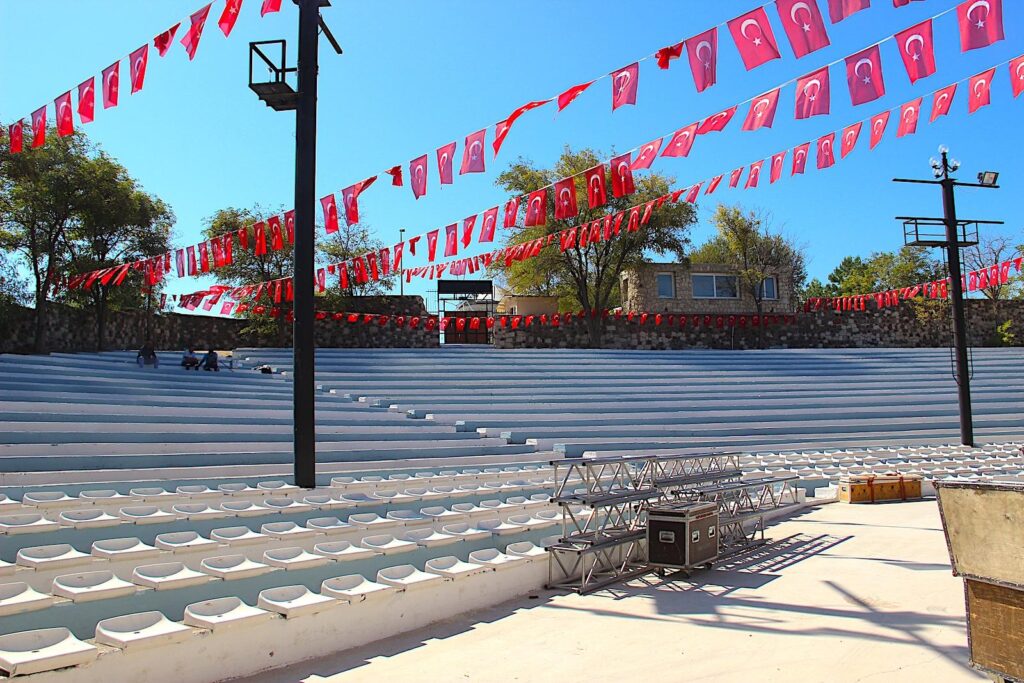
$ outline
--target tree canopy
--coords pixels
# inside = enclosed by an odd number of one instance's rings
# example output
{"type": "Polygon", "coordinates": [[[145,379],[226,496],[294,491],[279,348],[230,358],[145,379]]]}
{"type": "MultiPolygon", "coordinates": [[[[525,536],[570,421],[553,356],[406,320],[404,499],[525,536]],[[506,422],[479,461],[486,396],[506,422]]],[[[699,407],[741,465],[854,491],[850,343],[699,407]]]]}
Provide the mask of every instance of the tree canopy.
{"type": "Polygon", "coordinates": [[[846,256],[829,275],[825,284],[815,280],[810,283],[805,292],[807,296],[845,296],[898,289],[945,278],[946,270],[942,263],[930,256],[928,250],[922,247],[904,247],[894,252],[876,252],[866,259],[856,256],[846,256]]]}

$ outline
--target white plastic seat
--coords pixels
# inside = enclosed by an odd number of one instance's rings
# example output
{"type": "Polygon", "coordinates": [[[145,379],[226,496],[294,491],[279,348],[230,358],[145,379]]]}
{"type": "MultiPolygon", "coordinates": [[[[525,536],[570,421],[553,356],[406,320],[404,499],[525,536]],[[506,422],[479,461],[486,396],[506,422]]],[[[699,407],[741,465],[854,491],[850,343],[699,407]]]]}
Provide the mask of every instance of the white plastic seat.
{"type": "Polygon", "coordinates": [[[428,525],[432,522],[432,519],[418,512],[411,510],[388,511],[386,518],[396,521],[403,526],[410,527],[428,525]]]}
{"type": "Polygon", "coordinates": [[[547,557],[548,553],[544,548],[527,541],[509,544],[506,548],[505,553],[510,556],[526,558],[528,561],[532,561],[547,557]]]}
{"type": "Polygon", "coordinates": [[[53,595],[70,599],[75,602],[82,602],[119,597],[134,594],[137,590],[137,586],[115,576],[112,571],[105,570],[58,576],[54,578],[51,589],[53,595]]]}
{"type": "Polygon", "coordinates": [[[218,508],[233,516],[240,517],[246,517],[266,515],[271,513],[271,510],[253,501],[247,500],[232,500],[221,502],[218,508]]]}
{"type": "Polygon", "coordinates": [[[428,560],[425,564],[425,570],[430,573],[434,573],[447,578],[456,579],[493,570],[491,568],[477,564],[464,562],[453,556],[447,556],[428,560]]]}
{"type": "Polygon", "coordinates": [[[219,491],[210,488],[204,485],[183,485],[177,487],[176,491],[179,495],[194,499],[219,497],[221,495],[219,491]]]}
{"type": "Polygon", "coordinates": [[[159,590],[171,590],[205,583],[212,579],[209,575],[190,569],[180,562],[168,562],[135,567],[132,573],[132,580],[135,584],[159,590]]]}
{"type": "Polygon", "coordinates": [[[412,590],[434,586],[444,580],[440,575],[426,572],[419,570],[412,565],[407,564],[388,567],[380,570],[377,575],[377,582],[408,590],[412,590]]]}
{"type": "Polygon", "coordinates": [[[303,503],[310,505],[322,510],[331,510],[345,508],[349,507],[349,504],[341,500],[326,494],[306,495],[302,500],[303,503]]]}
{"type": "Polygon", "coordinates": [[[297,539],[315,536],[318,532],[316,530],[298,525],[290,521],[283,522],[274,522],[261,525],[261,533],[267,536],[279,539],[297,539]]]}
{"type": "Polygon", "coordinates": [[[471,503],[456,503],[451,506],[452,511],[463,515],[478,516],[491,514],[491,511],[477,506],[471,503]]]}
{"type": "Polygon", "coordinates": [[[15,582],[11,583],[0,584],[0,617],[49,607],[55,601],[53,596],[38,592],[23,582],[15,582]]]}
{"type": "Polygon", "coordinates": [[[239,545],[259,543],[267,539],[264,534],[253,531],[247,527],[241,526],[213,529],[210,533],[211,538],[216,541],[222,543],[227,543],[233,545],[239,545]]]}
{"type": "Polygon", "coordinates": [[[176,514],[181,518],[192,520],[224,518],[228,516],[229,512],[222,509],[218,509],[212,508],[202,503],[180,503],[172,506],[171,511],[176,514]]]}
{"type": "Polygon", "coordinates": [[[348,476],[340,476],[338,477],[332,477],[330,485],[333,488],[347,488],[357,484],[359,482],[356,478],[348,476]]]}
{"type": "Polygon", "coordinates": [[[384,529],[399,526],[400,522],[398,520],[382,517],[375,513],[359,513],[350,515],[346,521],[351,525],[358,528],[367,530],[384,529]]]}
{"type": "Polygon", "coordinates": [[[532,494],[528,499],[537,503],[551,503],[551,494],[537,493],[539,494],[532,494]]]}
{"type": "Polygon", "coordinates": [[[522,532],[526,530],[523,526],[514,523],[510,521],[503,521],[500,519],[485,519],[477,521],[476,525],[479,529],[487,531],[497,535],[507,535],[522,532]]]}
{"type": "Polygon", "coordinates": [[[250,486],[246,483],[242,482],[234,482],[217,485],[217,490],[223,493],[234,495],[244,494],[249,495],[262,493],[260,490],[250,486]]]}
{"type": "Polygon", "coordinates": [[[83,501],[105,503],[131,500],[131,496],[127,496],[112,489],[103,489],[99,490],[84,490],[79,492],[78,497],[83,501]]]}
{"type": "Polygon", "coordinates": [[[60,528],[60,524],[56,522],[45,519],[42,514],[28,513],[22,514],[0,515],[0,535],[11,535],[55,531],[60,528]]]}
{"type": "Polygon", "coordinates": [[[155,546],[162,550],[167,550],[177,553],[205,550],[217,546],[219,542],[200,536],[196,531],[183,531],[179,532],[171,532],[155,536],[155,546]]]}
{"type": "Polygon", "coordinates": [[[454,535],[442,533],[429,528],[411,530],[405,533],[401,538],[415,543],[420,546],[425,547],[433,547],[461,542],[463,539],[454,535]]]}
{"type": "Polygon", "coordinates": [[[324,580],[321,586],[321,593],[342,601],[350,603],[356,603],[385,596],[394,593],[397,589],[393,586],[371,581],[358,574],[354,574],[324,580]]]}
{"type": "Polygon", "coordinates": [[[472,541],[486,539],[492,536],[491,532],[473,527],[466,523],[456,523],[454,524],[444,525],[441,530],[443,533],[455,536],[461,538],[466,541],[472,541]]]}
{"type": "Polygon", "coordinates": [[[21,502],[13,499],[9,497],[5,494],[0,494],[0,510],[6,508],[8,509],[21,508],[22,506],[21,502]]]}
{"type": "Polygon", "coordinates": [[[436,485],[431,488],[431,491],[439,498],[447,498],[456,495],[454,487],[449,485],[436,485]]]}
{"type": "Polygon", "coordinates": [[[257,606],[262,609],[280,614],[286,618],[293,618],[322,611],[327,608],[339,602],[331,597],[310,592],[305,586],[295,585],[268,589],[261,591],[258,598],[257,606]]]}
{"type": "Polygon", "coordinates": [[[349,506],[361,507],[379,505],[381,501],[375,498],[372,498],[364,493],[356,492],[347,492],[339,496],[339,500],[344,502],[349,506]]]}
{"type": "Polygon", "coordinates": [[[508,555],[502,553],[496,549],[482,549],[470,553],[468,557],[469,561],[479,564],[500,568],[504,566],[509,566],[520,562],[524,562],[526,559],[520,556],[508,555]]]}
{"type": "Polygon", "coordinates": [[[303,569],[326,565],[331,562],[331,558],[320,554],[314,554],[306,551],[300,547],[290,547],[286,548],[278,548],[265,551],[262,559],[269,565],[287,570],[303,569]]]}
{"type": "Polygon", "coordinates": [[[506,505],[523,508],[536,505],[535,502],[524,496],[510,496],[505,501],[506,505]]]}
{"type": "Polygon", "coordinates": [[[378,555],[379,551],[354,545],[348,541],[334,541],[315,544],[312,551],[315,554],[330,558],[336,561],[340,561],[366,559],[378,555]]]}
{"type": "Polygon", "coordinates": [[[384,534],[368,536],[363,538],[360,543],[362,547],[370,549],[385,555],[411,551],[417,549],[417,544],[410,541],[396,539],[394,536],[384,534]]]}
{"type": "Polygon", "coordinates": [[[532,517],[526,513],[521,515],[512,515],[507,518],[506,523],[510,525],[515,525],[523,528],[532,530],[551,526],[555,522],[532,517]]]}
{"type": "Polygon", "coordinates": [[[417,498],[404,492],[392,489],[380,490],[373,493],[371,497],[376,497],[378,501],[390,504],[402,504],[415,501],[417,498]]]}
{"type": "Polygon", "coordinates": [[[91,563],[93,559],[91,555],[76,550],[69,544],[57,544],[51,545],[22,548],[17,552],[16,564],[25,567],[40,569],[58,568],[91,563]]]}
{"type": "Polygon", "coordinates": [[[129,490],[129,495],[135,498],[139,498],[145,501],[162,500],[169,498],[176,499],[181,498],[178,494],[171,492],[159,487],[138,487],[129,490]]]}
{"type": "Polygon", "coordinates": [[[150,505],[143,505],[141,506],[128,506],[120,508],[118,512],[118,517],[123,520],[137,524],[166,523],[177,519],[177,515],[162,510],[156,506],[150,505]]]}
{"type": "Polygon", "coordinates": [[[234,554],[221,556],[205,558],[200,562],[200,571],[211,576],[227,580],[243,579],[264,574],[274,570],[266,564],[256,562],[241,554],[234,554]]]}
{"type": "Polygon", "coordinates": [[[277,493],[280,494],[298,491],[299,487],[280,480],[272,480],[268,481],[258,482],[256,486],[257,490],[277,493]]]}
{"type": "Polygon", "coordinates": [[[415,499],[422,500],[434,499],[443,497],[443,494],[424,487],[413,487],[405,489],[405,493],[415,499]]]}
{"type": "Polygon", "coordinates": [[[105,619],[97,623],[95,633],[95,642],[123,649],[144,647],[181,642],[192,636],[194,632],[190,627],[168,620],[160,611],[150,611],[105,619]]]}
{"type": "Polygon", "coordinates": [[[352,530],[352,526],[342,521],[337,517],[321,517],[308,519],[305,523],[306,527],[313,530],[318,533],[322,533],[328,536],[346,532],[352,530]]]}
{"type": "Polygon", "coordinates": [[[442,506],[430,506],[419,509],[421,514],[436,523],[441,523],[450,520],[457,520],[463,517],[460,513],[450,510],[442,506]]]}
{"type": "Polygon", "coordinates": [[[51,508],[72,506],[81,502],[77,497],[71,497],[62,491],[28,491],[23,494],[22,499],[22,505],[40,508],[51,508]]]}
{"type": "Polygon", "coordinates": [[[236,597],[232,596],[190,604],[185,608],[183,622],[190,626],[209,629],[213,631],[217,631],[253,625],[275,618],[275,614],[246,604],[236,597]]]}
{"type": "Polygon", "coordinates": [[[507,511],[513,509],[515,506],[498,499],[491,499],[487,500],[484,500],[479,503],[479,507],[494,512],[498,512],[507,511]]]}
{"type": "Polygon", "coordinates": [[[270,497],[263,500],[263,505],[271,511],[292,513],[296,513],[310,511],[316,509],[313,505],[297,501],[291,498],[281,497],[270,497]]]}
{"type": "Polygon", "coordinates": [[[75,638],[67,628],[60,627],[15,633],[0,636],[0,668],[10,676],[25,675],[43,672],[86,664],[96,659],[98,655],[97,648],[75,638]]]}

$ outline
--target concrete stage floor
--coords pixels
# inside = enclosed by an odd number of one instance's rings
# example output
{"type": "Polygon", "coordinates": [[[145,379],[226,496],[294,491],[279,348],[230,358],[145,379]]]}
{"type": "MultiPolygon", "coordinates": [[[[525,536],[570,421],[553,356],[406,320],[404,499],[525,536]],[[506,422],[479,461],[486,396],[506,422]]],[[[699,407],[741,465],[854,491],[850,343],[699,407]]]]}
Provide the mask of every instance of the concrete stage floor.
{"type": "Polygon", "coordinates": [[[670,576],[663,580],[653,575],[586,596],[545,592],[365,647],[252,678],[251,683],[306,681],[345,683],[478,681],[482,682],[583,680],[588,682],[679,681],[807,681],[925,681],[929,683],[989,680],[969,668],[962,581],[952,576],[936,503],[932,500],[914,503],[862,506],[835,504],[813,507],[768,529],[769,546],[688,579],[670,576]]]}

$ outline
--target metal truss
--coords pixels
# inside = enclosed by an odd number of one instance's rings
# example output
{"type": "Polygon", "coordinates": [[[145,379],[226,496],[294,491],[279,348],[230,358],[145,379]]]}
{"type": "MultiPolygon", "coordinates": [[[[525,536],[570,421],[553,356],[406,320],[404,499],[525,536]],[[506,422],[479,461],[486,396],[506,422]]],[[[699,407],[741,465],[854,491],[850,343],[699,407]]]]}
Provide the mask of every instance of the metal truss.
{"type": "Polygon", "coordinates": [[[548,588],[568,588],[583,594],[648,572],[645,532],[641,530],[606,544],[587,546],[568,543],[561,543],[548,548],[549,561],[548,588]]]}

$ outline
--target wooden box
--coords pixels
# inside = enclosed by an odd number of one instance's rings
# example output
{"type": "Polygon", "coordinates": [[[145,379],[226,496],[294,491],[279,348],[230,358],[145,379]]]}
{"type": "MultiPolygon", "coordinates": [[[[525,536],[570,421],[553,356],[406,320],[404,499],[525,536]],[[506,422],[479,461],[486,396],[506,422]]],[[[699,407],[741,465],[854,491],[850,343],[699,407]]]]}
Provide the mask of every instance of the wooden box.
{"type": "Polygon", "coordinates": [[[869,475],[851,475],[840,479],[838,491],[838,497],[840,501],[848,503],[873,503],[883,501],[894,501],[917,500],[922,497],[922,478],[918,475],[869,475]]]}

